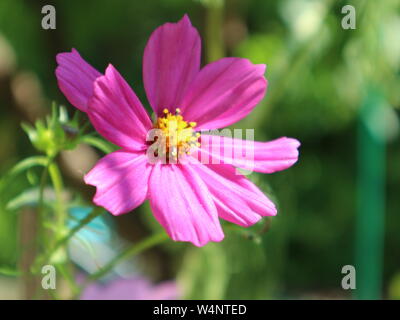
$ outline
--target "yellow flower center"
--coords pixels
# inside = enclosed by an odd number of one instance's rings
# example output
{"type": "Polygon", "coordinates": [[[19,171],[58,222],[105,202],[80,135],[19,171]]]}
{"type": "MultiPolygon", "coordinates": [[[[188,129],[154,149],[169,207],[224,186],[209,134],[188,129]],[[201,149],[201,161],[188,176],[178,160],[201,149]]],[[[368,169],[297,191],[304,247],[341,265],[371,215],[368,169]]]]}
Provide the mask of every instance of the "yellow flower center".
{"type": "Polygon", "coordinates": [[[176,108],[175,114],[170,113],[168,109],[163,109],[164,116],[157,118],[154,128],[161,130],[163,135],[164,141],[163,145],[161,147],[162,152],[167,155],[169,160],[171,156],[176,161],[182,154],[189,154],[192,147],[201,145],[198,141],[200,133],[194,131],[197,122],[186,122],[180,114],[180,109],[176,108]]]}

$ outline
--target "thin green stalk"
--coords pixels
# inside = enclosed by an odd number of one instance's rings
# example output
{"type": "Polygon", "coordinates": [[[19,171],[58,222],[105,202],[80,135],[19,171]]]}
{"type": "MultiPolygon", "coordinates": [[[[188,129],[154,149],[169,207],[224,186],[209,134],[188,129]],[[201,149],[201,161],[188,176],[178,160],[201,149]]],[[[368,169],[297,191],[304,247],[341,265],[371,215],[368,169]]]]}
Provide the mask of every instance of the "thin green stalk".
{"type": "Polygon", "coordinates": [[[47,180],[48,174],[48,166],[47,164],[42,173],[40,181],[39,192],[38,206],[37,209],[39,222],[38,224],[39,228],[38,233],[38,240],[39,244],[42,243],[47,243],[44,240],[45,237],[43,225],[44,217],[44,191],[47,180]]]}
{"type": "Polygon", "coordinates": [[[58,166],[55,161],[51,161],[48,167],[49,174],[55,191],[56,197],[56,202],[57,222],[57,226],[58,230],[63,230],[65,223],[66,215],[63,197],[63,182],[61,174],[59,169],[58,166]]]}
{"type": "Polygon", "coordinates": [[[215,61],[223,57],[224,55],[223,35],[222,35],[224,15],[224,0],[204,0],[203,3],[207,9],[206,14],[206,20],[205,41],[207,45],[206,48],[206,58],[208,63],[215,61]]]}
{"type": "Polygon", "coordinates": [[[75,297],[80,291],[80,287],[76,284],[75,280],[76,279],[72,276],[73,272],[72,270],[69,270],[71,266],[63,263],[61,264],[57,264],[56,266],[58,271],[63,275],[67,282],[72,292],[72,296],[75,297]]]}
{"type": "MultiPolygon", "coordinates": [[[[84,226],[96,217],[100,215],[103,211],[99,208],[96,208],[93,212],[83,219],[81,220],[79,224],[69,231],[68,235],[64,236],[63,235],[66,219],[67,218],[65,205],[63,197],[63,182],[60,170],[53,158],[48,158],[48,164],[42,176],[40,188],[39,203],[39,212],[42,212],[44,187],[46,183],[47,173],[48,173],[51,179],[56,196],[56,214],[57,224],[55,237],[55,243],[50,248],[44,256],[36,260],[32,271],[36,273],[41,264],[48,261],[55,252],[65,244],[67,243],[70,238],[84,226]]],[[[80,291],[80,289],[75,282],[73,274],[66,263],[57,264],[57,268],[66,280],[71,289],[72,294],[74,297],[78,295],[80,291]]],[[[43,213],[40,217],[41,224],[43,220],[43,213]]]]}
{"type": "Polygon", "coordinates": [[[18,174],[23,172],[33,167],[34,166],[42,166],[46,167],[48,163],[48,158],[44,156],[34,156],[25,159],[16,164],[14,167],[10,169],[6,175],[1,178],[0,183],[0,190],[7,185],[8,180],[12,178],[18,174]]]}
{"type": "MultiPolygon", "coordinates": [[[[48,169],[50,177],[55,191],[56,197],[56,216],[57,220],[56,237],[55,236],[56,241],[53,248],[57,246],[59,242],[61,237],[63,237],[65,228],[66,218],[67,218],[66,209],[63,197],[63,188],[64,186],[61,173],[57,164],[55,161],[50,162],[48,169]]],[[[75,282],[73,272],[68,265],[68,261],[56,265],[58,269],[66,280],[71,289],[73,297],[74,296],[79,293],[79,288],[75,282]]],[[[54,248],[51,252],[55,252],[54,248]]]]}
{"type": "MultiPolygon", "coordinates": [[[[53,254],[60,248],[67,244],[67,243],[73,236],[94,219],[99,216],[104,212],[102,208],[98,207],[96,207],[93,211],[78,223],[75,227],[71,229],[67,235],[59,239],[52,248],[50,248],[44,256],[42,256],[36,264],[36,266],[42,264],[50,259],[53,254]]],[[[34,270],[34,272],[37,268],[37,266],[34,270]]]]}
{"type": "Polygon", "coordinates": [[[130,257],[137,255],[150,248],[159,244],[168,239],[168,236],[163,232],[148,237],[140,242],[126,249],[119,254],[104,266],[90,276],[87,282],[91,282],[96,280],[102,277],[110,271],[117,265],[122,261],[130,257]]]}
{"type": "MultiPolygon", "coordinates": [[[[37,209],[39,222],[38,225],[39,230],[38,231],[38,235],[37,240],[38,244],[47,244],[48,242],[45,238],[45,230],[43,224],[45,220],[44,211],[44,192],[48,176],[49,166],[52,160],[50,157],[45,157],[46,164],[41,176],[40,180],[39,191],[38,204],[37,209]]],[[[33,266],[35,267],[31,268],[31,273],[35,274],[37,273],[36,266],[41,264],[40,254],[35,260],[33,266]]]]}
{"type": "Polygon", "coordinates": [[[92,220],[101,215],[104,211],[101,207],[96,207],[92,212],[83,219],[79,221],[79,222],[75,227],[71,229],[67,235],[57,241],[55,245],[51,249],[47,255],[42,260],[46,260],[50,258],[52,254],[58,250],[58,249],[64,245],[79,231],[86,225],[92,221],[92,220]]]}
{"type": "Polygon", "coordinates": [[[110,153],[118,149],[113,145],[95,136],[91,135],[86,135],[81,138],[81,140],[82,142],[90,145],[100,150],[106,154],[110,153]]]}
{"type": "MultiPolygon", "coordinates": [[[[47,158],[45,168],[44,168],[40,179],[39,192],[37,212],[38,225],[37,223],[38,228],[35,243],[36,243],[35,248],[36,255],[42,250],[41,245],[47,243],[45,239],[45,234],[43,226],[44,216],[44,192],[47,180],[48,174],[48,165],[49,163],[47,158]]],[[[41,295],[41,293],[35,285],[34,291],[34,295],[41,295]]],[[[37,256],[34,258],[34,262],[37,258],[37,256]]],[[[31,278],[34,275],[30,275],[31,278]]],[[[29,277],[25,278],[29,280],[29,277]]]]}

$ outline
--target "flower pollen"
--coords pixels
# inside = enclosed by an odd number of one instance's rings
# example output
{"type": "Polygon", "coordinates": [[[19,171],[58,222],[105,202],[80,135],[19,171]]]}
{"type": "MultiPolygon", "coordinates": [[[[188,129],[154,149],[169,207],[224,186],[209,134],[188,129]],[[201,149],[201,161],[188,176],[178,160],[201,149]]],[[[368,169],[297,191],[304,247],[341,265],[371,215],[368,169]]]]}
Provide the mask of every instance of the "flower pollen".
{"type": "Polygon", "coordinates": [[[164,109],[162,117],[157,118],[154,128],[162,131],[164,142],[162,146],[163,153],[176,160],[182,155],[186,154],[189,155],[192,147],[199,147],[200,143],[198,141],[200,133],[193,131],[197,124],[196,122],[188,122],[184,120],[182,115],[180,114],[181,110],[177,107],[174,114],[170,113],[168,109],[164,109]]]}

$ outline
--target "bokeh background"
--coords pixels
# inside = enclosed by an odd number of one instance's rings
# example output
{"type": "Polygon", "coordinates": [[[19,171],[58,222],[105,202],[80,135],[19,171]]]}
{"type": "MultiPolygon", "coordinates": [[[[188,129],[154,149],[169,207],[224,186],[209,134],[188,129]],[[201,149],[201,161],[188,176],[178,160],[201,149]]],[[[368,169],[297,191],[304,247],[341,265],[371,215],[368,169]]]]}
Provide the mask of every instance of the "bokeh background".
{"type": "MultiPolygon", "coordinates": [[[[186,13],[202,36],[203,64],[225,56],[245,57],[256,63],[267,63],[268,93],[251,115],[234,126],[238,128],[255,128],[255,140],[268,140],[283,136],[295,137],[302,142],[299,162],[289,170],[271,175],[249,175],[278,205],[278,215],[246,230],[224,223],[226,240],[197,249],[191,245],[168,241],[120,264],[96,285],[110,288],[108,297],[120,297],[121,292],[147,292],[147,297],[171,297],[204,299],[339,298],[371,298],[400,299],[400,160],[399,135],[400,0],[375,1],[305,0],[198,0],[119,1],[97,0],[80,1],[0,0],[0,177],[21,159],[37,153],[20,125],[21,121],[32,122],[50,112],[51,101],[65,106],[71,115],[76,111],[59,91],[54,73],[57,53],[76,48],[87,61],[101,71],[111,62],[131,85],[142,101],[146,101],[141,74],[142,55],[147,40],[154,29],[165,22],[176,22],[186,13]],[[41,7],[50,3],[56,7],[56,30],[42,30],[41,7]],[[343,290],[341,286],[343,265],[356,265],[357,290],[343,290]],[[356,30],[343,30],[341,8],[348,3],[356,8],[356,30]],[[120,290],[110,283],[126,279],[120,290]]],[[[34,187],[40,172],[32,169],[14,179],[0,192],[0,299],[34,298],[29,280],[17,273],[33,259],[30,247],[35,231],[35,206],[34,187]]],[[[76,278],[84,278],[123,249],[153,233],[161,230],[145,203],[134,212],[118,217],[106,214],[69,243],[68,251],[76,278]]],[[[67,197],[71,200],[70,217],[85,217],[94,189],[83,184],[82,177],[103,154],[83,143],[76,150],[63,152],[58,159],[65,180],[67,197]]],[[[145,298],[138,295],[127,298],[145,298]]]]}

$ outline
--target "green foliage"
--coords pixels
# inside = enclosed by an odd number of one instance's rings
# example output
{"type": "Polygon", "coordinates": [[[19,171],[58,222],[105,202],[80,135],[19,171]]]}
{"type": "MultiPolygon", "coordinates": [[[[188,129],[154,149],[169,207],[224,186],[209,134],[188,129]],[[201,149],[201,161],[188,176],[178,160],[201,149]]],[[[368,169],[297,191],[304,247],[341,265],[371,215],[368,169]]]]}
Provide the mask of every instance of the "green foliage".
{"type": "Polygon", "coordinates": [[[27,134],[32,144],[37,150],[45,153],[48,157],[53,158],[62,150],[74,149],[80,141],[82,133],[78,128],[78,113],[76,113],[73,119],[69,120],[65,107],[57,107],[53,102],[52,110],[52,114],[46,117],[45,121],[40,119],[35,122],[35,126],[33,127],[23,122],[22,127],[27,134]]]}

